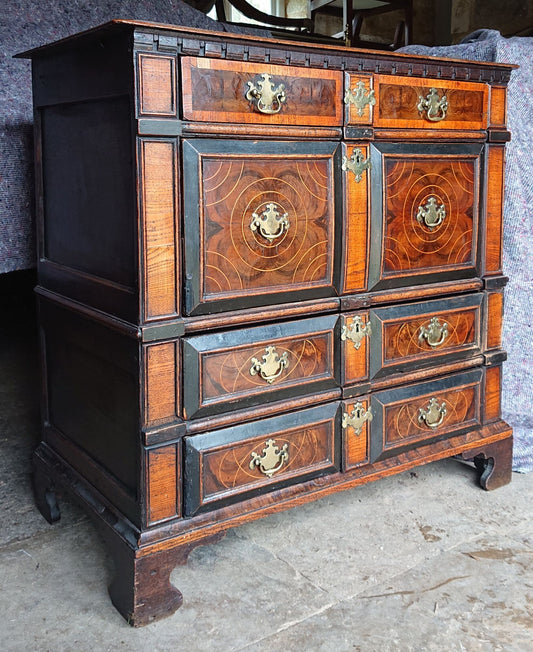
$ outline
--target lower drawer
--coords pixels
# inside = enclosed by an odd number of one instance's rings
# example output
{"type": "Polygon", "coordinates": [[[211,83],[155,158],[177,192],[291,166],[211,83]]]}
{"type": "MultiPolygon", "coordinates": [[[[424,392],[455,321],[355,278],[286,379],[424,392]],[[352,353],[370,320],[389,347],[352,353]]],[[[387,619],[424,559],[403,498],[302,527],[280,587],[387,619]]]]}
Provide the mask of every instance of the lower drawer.
{"type": "Polygon", "coordinates": [[[336,402],[283,415],[185,438],[185,512],[189,516],[209,508],[218,507],[285,486],[339,470],[340,458],[339,432],[340,404],[336,402]]]}
{"type": "Polygon", "coordinates": [[[451,375],[440,379],[399,388],[377,392],[371,396],[370,449],[370,461],[372,462],[404,452],[416,446],[439,440],[481,426],[480,405],[482,369],[475,369],[468,372],[451,375]]]}

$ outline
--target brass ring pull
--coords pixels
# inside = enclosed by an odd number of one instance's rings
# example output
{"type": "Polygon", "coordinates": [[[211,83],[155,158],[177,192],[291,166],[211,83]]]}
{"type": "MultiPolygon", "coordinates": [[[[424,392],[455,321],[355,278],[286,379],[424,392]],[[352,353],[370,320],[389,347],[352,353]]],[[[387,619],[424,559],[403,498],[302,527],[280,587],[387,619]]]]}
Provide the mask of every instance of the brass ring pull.
{"type": "Polygon", "coordinates": [[[447,407],[444,401],[439,405],[439,402],[437,398],[431,398],[428,404],[427,408],[420,408],[419,411],[418,421],[421,423],[425,423],[429,428],[436,429],[441,425],[447,413],[447,407]]]}
{"type": "Polygon", "coordinates": [[[420,343],[423,343],[425,339],[432,348],[436,348],[441,345],[442,345],[448,336],[448,324],[445,322],[441,324],[438,317],[433,317],[427,326],[421,326],[420,329],[418,338],[420,343]]]}
{"type": "Polygon", "coordinates": [[[344,412],[342,420],[342,428],[345,429],[349,426],[352,427],[356,435],[360,435],[364,424],[366,421],[371,422],[373,419],[373,414],[371,408],[366,410],[361,402],[356,402],[350,414],[344,412]]]}
{"type": "Polygon", "coordinates": [[[262,361],[260,361],[255,357],[252,358],[252,365],[249,372],[252,376],[259,374],[261,378],[265,380],[268,384],[272,384],[274,380],[280,376],[284,369],[285,369],[289,366],[288,355],[286,351],[280,356],[276,351],[275,346],[266,346],[265,353],[262,357],[262,361]]]}
{"type": "Polygon", "coordinates": [[[275,203],[268,203],[264,211],[259,214],[254,211],[252,214],[252,220],[250,224],[250,228],[253,232],[257,231],[271,243],[276,239],[282,236],[290,228],[290,222],[288,218],[288,213],[281,213],[278,209],[282,208],[275,203]]]}
{"type": "Polygon", "coordinates": [[[425,205],[420,205],[417,210],[416,218],[418,222],[423,223],[429,228],[432,229],[440,225],[446,217],[446,212],[445,205],[443,204],[438,205],[436,197],[431,196],[425,205]]]}
{"type": "Polygon", "coordinates": [[[446,118],[447,111],[449,107],[448,101],[445,94],[440,99],[436,88],[431,88],[430,91],[426,97],[419,96],[418,111],[425,113],[425,117],[430,121],[435,122],[440,121],[446,118]]]}
{"type": "Polygon", "coordinates": [[[261,73],[262,80],[257,82],[247,81],[248,89],[246,93],[246,99],[252,102],[255,108],[260,112],[264,114],[276,114],[282,109],[282,103],[286,102],[286,97],[284,84],[280,84],[276,87],[271,81],[272,77],[267,73],[261,73]]]}
{"type": "Polygon", "coordinates": [[[255,452],[251,453],[251,459],[249,467],[252,471],[256,467],[269,478],[275,473],[281,469],[283,465],[289,458],[288,447],[288,443],[285,443],[281,448],[275,444],[275,440],[269,439],[266,443],[261,455],[255,452]]]}

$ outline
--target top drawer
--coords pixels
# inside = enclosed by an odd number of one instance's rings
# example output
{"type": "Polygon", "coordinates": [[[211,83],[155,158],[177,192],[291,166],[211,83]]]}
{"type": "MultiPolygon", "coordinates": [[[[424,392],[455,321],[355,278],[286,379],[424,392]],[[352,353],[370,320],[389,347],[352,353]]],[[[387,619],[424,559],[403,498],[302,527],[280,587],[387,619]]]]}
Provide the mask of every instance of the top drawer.
{"type": "Polygon", "coordinates": [[[488,98],[489,88],[487,84],[468,82],[458,82],[450,80],[411,78],[384,75],[366,76],[354,73],[349,75],[348,86],[345,101],[348,106],[348,123],[372,124],[377,128],[401,128],[452,130],[480,130],[488,128],[488,98]]]}
{"type": "Polygon", "coordinates": [[[290,68],[284,66],[190,57],[186,57],[181,60],[183,118],[189,120],[225,123],[251,123],[318,126],[341,126],[343,118],[342,90],[343,80],[341,71],[290,68]]]}

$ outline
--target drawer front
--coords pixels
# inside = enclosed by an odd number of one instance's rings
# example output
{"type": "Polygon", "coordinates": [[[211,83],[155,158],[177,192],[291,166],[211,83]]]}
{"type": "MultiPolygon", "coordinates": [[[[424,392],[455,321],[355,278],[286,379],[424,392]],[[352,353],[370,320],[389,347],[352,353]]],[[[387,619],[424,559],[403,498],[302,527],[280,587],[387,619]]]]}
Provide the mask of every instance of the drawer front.
{"type": "Polygon", "coordinates": [[[391,76],[375,75],[374,82],[376,103],[374,109],[374,126],[386,128],[424,128],[452,130],[480,130],[488,128],[488,101],[489,85],[479,83],[447,81],[435,79],[404,78],[391,76]]]}
{"type": "Polygon", "coordinates": [[[369,289],[386,289],[437,281],[477,277],[480,201],[479,197],[483,146],[476,144],[411,144],[401,145],[388,143],[370,147],[372,164],[371,217],[371,238],[369,268],[369,289]]]}
{"type": "Polygon", "coordinates": [[[418,369],[435,366],[437,370],[439,365],[476,355],[481,353],[482,293],[465,296],[390,307],[378,308],[343,316],[341,333],[346,384],[398,373],[402,374],[418,369]]]}
{"type": "Polygon", "coordinates": [[[190,437],[185,438],[185,508],[187,515],[240,500],[288,485],[337,471],[339,467],[339,403],[333,403],[284,415],[190,437]]]}
{"type": "Polygon", "coordinates": [[[184,396],[184,412],[186,418],[211,414],[231,409],[247,407],[268,401],[284,399],[337,386],[335,371],[335,336],[336,316],[326,316],[312,319],[185,338],[183,342],[184,396]]]}
{"type": "Polygon", "coordinates": [[[188,120],[228,123],[254,123],[308,126],[341,126],[343,118],[342,89],[343,84],[342,73],[337,71],[290,68],[283,66],[190,57],[185,57],[181,61],[183,117],[188,120]]]}
{"type": "Polygon", "coordinates": [[[335,200],[338,184],[336,177],[339,173],[339,145],[327,142],[304,143],[298,142],[235,142],[195,139],[183,143],[186,295],[186,309],[189,314],[206,314],[214,311],[272,304],[299,299],[309,299],[334,295],[334,243],[336,232],[336,211],[341,202],[335,200]]]}
{"type": "Polygon", "coordinates": [[[452,375],[434,381],[373,393],[371,400],[372,420],[370,424],[371,454],[372,462],[409,450],[410,448],[454,435],[461,431],[472,429],[481,426],[480,413],[481,369],[476,369],[465,373],[452,375]]]}

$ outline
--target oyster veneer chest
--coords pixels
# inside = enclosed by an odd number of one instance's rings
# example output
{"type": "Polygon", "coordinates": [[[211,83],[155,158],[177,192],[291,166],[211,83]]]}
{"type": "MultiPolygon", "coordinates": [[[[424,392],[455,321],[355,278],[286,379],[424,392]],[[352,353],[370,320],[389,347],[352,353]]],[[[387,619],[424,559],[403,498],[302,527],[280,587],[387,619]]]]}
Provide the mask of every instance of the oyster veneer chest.
{"type": "Polygon", "coordinates": [[[502,291],[506,280],[501,269],[502,211],[507,83],[513,66],[436,59],[188,30],[170,26],[118,21],[25,54],[33,59],[39,248],[39,304],[43,370],[43,439],[34,456],[36,504],[50,522],[59,517],[53,486],[68,488],[100,525],[117,567],[110,593],[116,608],[135,626],[171,613],[181,604],[181,595],[169,582],[169,573],[195,546],[214,540],[237,524],[434,460],[458,455],[475,461],[485,489],[510,481],[512,433],[500,416],[502,291]]]}

